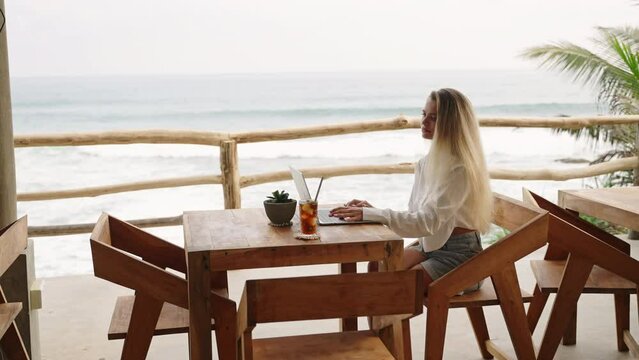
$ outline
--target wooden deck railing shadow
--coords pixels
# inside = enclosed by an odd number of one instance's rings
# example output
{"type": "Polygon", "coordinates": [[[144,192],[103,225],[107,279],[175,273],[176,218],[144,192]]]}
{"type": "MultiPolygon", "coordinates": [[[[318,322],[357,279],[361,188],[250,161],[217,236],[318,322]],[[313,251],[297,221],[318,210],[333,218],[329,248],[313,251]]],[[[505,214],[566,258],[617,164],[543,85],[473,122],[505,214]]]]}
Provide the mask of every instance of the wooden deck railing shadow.
{"type": "MultiPolygon", "coordinates": [[[[369,121],[273,130],[229,133],[223,132],[154,130],[56,134],[17,135],[14,141],[16,147],[71,146],[129,144],[193,144],[219,147],[220,174],[148,180],[126,183],[63,190],[21,193],[17,195],[18,201],[36,201],[97,196],[132,191],[210,184],[222,184],[225,208],[241,208],[241,188],[291,179],[288,171],[282,171],[245,175],[239,174],[237,144],[273,141],[280,141],[378,131],[402,130],[420,127],[420,118],[400,116],[395,118],[369,121]]],[[[622,170],[639,169],[639,160],[636,156],[604,162],[577,169],[544,169],[518,170],[489,168],[491,179],[518,180],[554,180],[559,181],[596,176],[622,170]]],[[[596,125],[616,125],[625,126],[639,124],[639,116],[596,116],[592,117],[499,118],[479,118],[480,126],[487,127],[581,128],[596,125]]],[[[409,174],[414,172],[414,163],[400,163],[381,165],[355,165],[349,166],[301,169],[307,178],[371,174],[409,174]]],[[[91,233],[94,223],[28,227],[30,236],[51,236],[84,233],[91,233]]],[[[132,224],[141,227],[174,226],[182,223],[181,215],[171,217],[131,220],[132,224]]]]}

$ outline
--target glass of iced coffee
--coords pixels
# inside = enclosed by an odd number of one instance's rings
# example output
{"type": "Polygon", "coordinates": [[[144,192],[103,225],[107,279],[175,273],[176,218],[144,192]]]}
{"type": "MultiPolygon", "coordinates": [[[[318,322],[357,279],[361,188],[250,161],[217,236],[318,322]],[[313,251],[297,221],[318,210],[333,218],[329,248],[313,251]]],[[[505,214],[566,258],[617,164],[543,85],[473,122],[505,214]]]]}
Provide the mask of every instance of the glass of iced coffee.
{"type": "Polygon", "coordinates": [[[317,228],[318,220],[317,216],[318,202],[311,200],[303,200],[299,202],[300,229],[302,234],[307,235],[313,235],[317,234],[317,228]]]}

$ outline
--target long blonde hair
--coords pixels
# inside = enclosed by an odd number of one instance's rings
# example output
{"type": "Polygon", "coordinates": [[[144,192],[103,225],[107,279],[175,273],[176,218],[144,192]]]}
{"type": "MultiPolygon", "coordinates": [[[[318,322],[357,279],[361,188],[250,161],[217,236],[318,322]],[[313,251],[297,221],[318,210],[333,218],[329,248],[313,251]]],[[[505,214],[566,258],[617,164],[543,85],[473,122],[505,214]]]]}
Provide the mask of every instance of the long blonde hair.
{"type": "Polygon", "coordinates": [[[471,210],[473,225],[477,231],[486,232],[492,220],[492,210],[493,200],[489,177],[480,138],[478,122],[473,111],[472,105],[466,96],[454,89],[446,88],[431,92],[430,99],[436,102],[437,108],[437,117],[433,139],[430,150],[428,165],[436,183],[440,181],[446,181],[445,176],[450,169],[451,160],[457,160],[461,162],[466,172],[466,178],[469,194],[467,200],[471,210]]]}

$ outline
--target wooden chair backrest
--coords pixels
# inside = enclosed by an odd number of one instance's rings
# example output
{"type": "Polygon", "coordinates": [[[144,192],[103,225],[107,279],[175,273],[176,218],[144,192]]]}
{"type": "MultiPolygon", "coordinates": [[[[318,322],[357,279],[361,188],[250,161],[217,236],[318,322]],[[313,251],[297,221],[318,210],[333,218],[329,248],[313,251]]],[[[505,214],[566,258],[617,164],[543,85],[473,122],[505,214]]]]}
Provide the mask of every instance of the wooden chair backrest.
{"type": "Polygon", "coordinates": [[[494,192],[494,223],[509,230],[509,234],[442,277],[433,282],[429,287],[429,293],[434,292],[441,293],[448,297],[451,297],[481,280],[501,271],[505,267],[513,264],[518,260],[547,244],[548,225],[549,217],[547,211],[536,207],[527,205],[520,201],[498,194],[494,192]]]}
{"type": "Polygon", "coordinates": [[[27,225],[27,215],[0,229],[0,276],[12,265],[19,255],[23,253],[27,247],[28,236],[27,233],[28,230],[27,225]]]}
{"type": "Polygon", "coordinates": [[[570,256],[580,257],[591,263],[599,266],[626,279],[639,284],[639,261],[629,256],[629,250],[623,240],[617,238],[580,219],[574,215],[536,194],[529,192],[534,200],[542,207],[549,209],[550,214],[548,234],[549,248],[560,249],[551,254],[547,254],[547,258],[555,259],[558,255],[571,254],[570,256]]]}
{"type": "MultiPolygon", "coordinates": [[[[529,204],[537,206],[547,211],[554,216],[570,224],[575,227],[596,237],[600,240],[626,254],[630,254],[631,249],[630,245],[617,237],[580,218],[577,214],[562,208],[539,195],[532,192],[527,189],[523,189],[523,197],[529,204]]],[[[565,259],[569,254],[565,253],[563,258],[565,259]]],[[[552,260],[559,260],[555,255],[552,260]]]]}
{"type": "MultiPolygon", "coordinates": [[[[95,276],[131,289],[145,293],[159,300],[165,301],[184,308],[188,308],[187,280],[165,270],[166,266],[181,268],[177,259],[171,259],[178,254],[175,248],[179,248],[144,231],[107,214],[102,214],[97,222],[91,235],[91,249],[95,276]]],[[[180,253],[182,261],[186,261],[183,249],[180,253]]]]}
{"type": "Polygon", "coordinates": [[[155,236],[131,224],[116,218],[107,214],[103,214],[97,223],[105,222],[101,232],[97,226],[98,234],[92,234],[92,239],[106,243],[123,251],[139,257],[150,263],[162,268],[170,268],[182,273],[186,273],[186,263],[184,250],[180,247],[155,236]]]}
{"type": "Polygon", "coordinates": [[[246,304],[245,319],[249,328],[259,323],[353,317],[364,316],[406,314],[416,315],[422,313],[423,287],[423,276],[421,271],[408,271],[349,274],[247,281],[241,303],[246,304]]]}
{"type": "Polygon", "coordinates": [[[543,213],[539,211],[538,207],[529,205],[525,203],[497,193],[493,193],[493,197],[494,201],[493,206],[493,223],[512,232],[528,223],[533,219],[543,213]]]}

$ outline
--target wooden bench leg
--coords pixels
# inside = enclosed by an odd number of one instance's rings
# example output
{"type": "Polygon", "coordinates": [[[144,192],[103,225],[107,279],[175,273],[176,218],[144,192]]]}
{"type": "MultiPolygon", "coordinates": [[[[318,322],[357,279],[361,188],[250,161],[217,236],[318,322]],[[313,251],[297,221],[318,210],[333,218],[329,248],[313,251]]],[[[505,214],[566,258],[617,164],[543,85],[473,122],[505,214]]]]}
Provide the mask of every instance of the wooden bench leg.
{"type": "Polygon", "coordinates": [[[466,309],[475,334],[476,339],[481,353],[484,359],[492,359],[493,357],[488,350],[486,345],[486,341],[489,340],[489,335],[487,326],[484,314],[482,307],[467,307],[466,309]]]}
{"type": "Polygon", "coordinates": [[[565,332],[564,333],[562,343],[564,345],[575,345],[576,343],[577,319],[577,307],[576,305],[574,313],[572,317],[569,322],[565,332]]]}
{"type": "Polygon", "coordinates": [[[538,354],[538,359],[542,360],[553,359],[563,335],[574,313],[580,295],[593,267],[593,263],[581,258],[575,256],[571,254],[567,262],[561,282],[546,328],[538,354]]]}
{"type": "Polygon", "coordinates": [[[146,359],[147,354],[151,343],[156,325],[164,303],[147,295],[136,292],[135,298],[131,314],[130,324],[124,342],[121,359],[124,360],[131,360],[146,359]]]}
{"type": "Polygon", "coordinates": [[[447,320],[449,307],[449,299],[444,296],[434,296],[431,289],[431,293],[428,294],[428,309],[426,315],[427,325],[426,323],[425,359],[432,360],[441,360],[443,357],[447,320]]]}
{"type": "Polygon", "coordinates": [[[549,296],[549,294],[541,292],[541,291],[537,285],[535,287],[532,300],[528,308],[527,315],[528,326],[531,333],[532,334],[535,330],[549,296]]]}
{"type": "Polygon", "coordinates": [[[618,351],[625,352],[629,350],[629,349],[624,340],[624,331],[629,330],[630,320],[630,294],[614,294],[615,304],[616,329],[617,339],[617,343],[618,351]]]}
{"type": "Polygon", "coordinates": [[[501,271],[491,276],[500,305],[517,358],[521,360],[532,360],[536,359],[531,333],[528,327],[526,319],[526,314],[514,264],[514,262],[501,271]]]}

